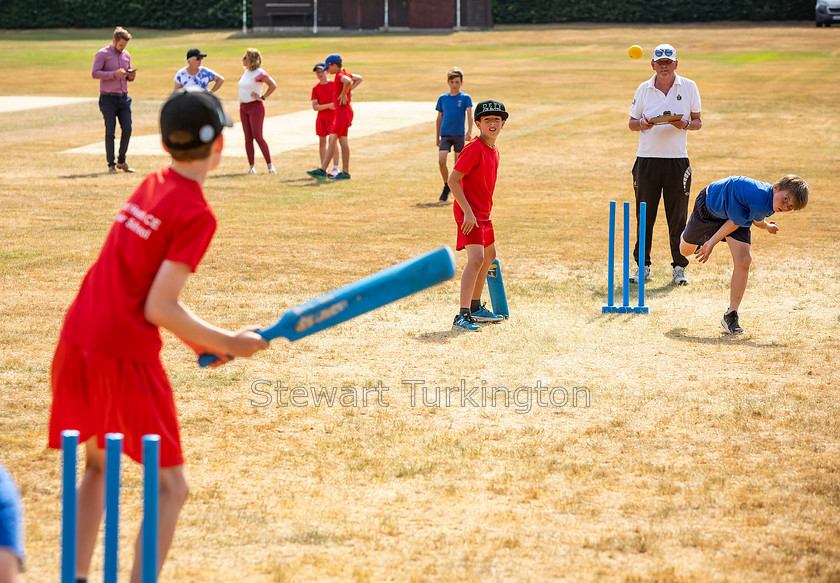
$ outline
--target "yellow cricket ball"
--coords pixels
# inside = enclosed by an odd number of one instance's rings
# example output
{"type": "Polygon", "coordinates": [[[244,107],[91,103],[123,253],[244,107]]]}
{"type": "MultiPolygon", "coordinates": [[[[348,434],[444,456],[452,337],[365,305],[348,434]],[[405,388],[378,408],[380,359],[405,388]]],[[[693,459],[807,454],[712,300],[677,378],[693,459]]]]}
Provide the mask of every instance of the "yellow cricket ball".
{"type": "Polygon", "coordinates": [[[638,45],[632,45],[628,50],[628,54],[631,58],[636,59],[640,59],[643,54],[643,49],[638,45]]]}

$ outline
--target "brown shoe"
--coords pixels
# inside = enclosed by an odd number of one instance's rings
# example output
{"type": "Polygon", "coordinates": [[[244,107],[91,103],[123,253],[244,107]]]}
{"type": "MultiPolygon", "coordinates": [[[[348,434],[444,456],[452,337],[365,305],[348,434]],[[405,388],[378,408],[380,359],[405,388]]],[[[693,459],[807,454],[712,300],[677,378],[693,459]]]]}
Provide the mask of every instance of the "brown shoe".
{"type": "Polygon", "coordinates": [[[133,173],[136,171],[132,168],[128,166],[127,162],[125,163],[117,163],[116,165],[116,169],[118,169],[128,173],[133,173]]]}
{"type": "Polygon", "coordinates": [[[117,172],[117,170],[115,166],[109,166],[108,169],[109,174],[116,174],[117,172]]]}

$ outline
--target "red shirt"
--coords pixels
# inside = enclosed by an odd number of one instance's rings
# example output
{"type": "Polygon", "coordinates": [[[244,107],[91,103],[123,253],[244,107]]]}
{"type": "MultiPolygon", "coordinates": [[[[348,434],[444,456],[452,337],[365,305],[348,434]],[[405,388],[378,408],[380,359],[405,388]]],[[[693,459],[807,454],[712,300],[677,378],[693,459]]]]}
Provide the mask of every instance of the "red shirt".
{"type": "MultiPolygon", "coordinates": [[[[489,221],[493,202],[493,198],[500,158],[498,150],[488,146],[477,136],[464,146],[455,165],[454,169],[465,174],[460,183],[472,211],[478,221],[489,221]]],[[[464,213],[456,201],[453,207],[456,222],[463,223],[464,213]]]]}
{"type": "Polygon", "coordinates": [[[352,75],[347,72],[346,70],[342,69],[335,75],[334,84],[334,97],[333,102],[335,103],[336,107],[349,107],[351,102],[351,92],[350,88],[346,94],[347,102],[346,106],[340,105],[339,98],[344,86],[344,84],[341,79],[345,76],[352,80],[352,75]]]}
{"type": "Polygon", "coordinates": [[[216,227],[215,215],[204,198],[200,185],[167,167],[147,175],[118,213],[97,259],[86,275],[76,298],[68,310],[62,331],[62,338],[90,350],[119,359],[141,362],[158,362],[162,341],[158,328],[147,321],[144,316],[145,302],[153,281],[163,261],[168,260],[186,264],[194,271],[207,249],[216,227]]]}
{"type": "MultiPolygon", "coordinates": [[[[316,100],[318,104],[325,104],[333,102],[336,98],[334,90],[334,81],[330,81],[325,84],[318,83],[313,87],[311,95],[311,100],[316,100]]],[[[317,112],[317,119],[332,120],[334,117],[334,109],[325,109],[317,112]]]]}

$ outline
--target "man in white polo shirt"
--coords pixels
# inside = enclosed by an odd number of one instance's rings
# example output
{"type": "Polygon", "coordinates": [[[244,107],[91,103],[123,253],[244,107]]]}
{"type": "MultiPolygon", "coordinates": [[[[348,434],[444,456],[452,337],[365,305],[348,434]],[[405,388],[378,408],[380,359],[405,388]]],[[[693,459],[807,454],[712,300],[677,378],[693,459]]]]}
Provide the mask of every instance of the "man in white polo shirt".
{"type": "MultiPolygon", "coordinates": [[[[691,169],[687,151],[687,132],[700,130],[702,126],[700,94],[693,81],[676,74],[678,63],[676,51],[670,44],[660,44],[653,52],[651,65],[655,75],[637,88],[630,110],[629,129],[640,133],[636,160],[632,171],[637,213],[637,234],[639,202],[647,203],[644,273],[645,281],[650,281],[650,255],[652,236],[660,198],[664,199],[664,204],[668,226],[673,271],[672,278],[676,285],[686,285],[685,267],[690,263],[679,251],[680,237],[686,225],[691,179],[691,169]],[[650,120],[668,114],[681,116],[673,121],[658,122],[650,120]]],[[[633,255],[637,264],[642,265],[638,256],[638,238],[633,255]]],[[[639,269],[629,280],[638,283],[639,269]]]]}

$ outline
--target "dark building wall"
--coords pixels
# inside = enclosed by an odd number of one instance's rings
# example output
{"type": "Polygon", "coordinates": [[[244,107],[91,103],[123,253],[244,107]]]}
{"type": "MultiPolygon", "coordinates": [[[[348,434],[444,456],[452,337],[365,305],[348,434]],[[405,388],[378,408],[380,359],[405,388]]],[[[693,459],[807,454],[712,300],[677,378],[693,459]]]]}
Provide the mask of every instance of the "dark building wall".
{"type": "MultiPolygon", "coordinates": [[[[434,29],[450,29],[456,26],[456,0],[389,0],[389,28],[434,29]]],[[[384,27],[384,10],[385,0],[318,0],[317,23],[319,27],[340,27],[347,30],[375,30],[384,27]]],[[[312,0],[252,0],[253,27],[262,29],[279,28],[307,28],[313,25],[314,12],[312,0]]],[[[461,0],[461,25],[465,27],[492,27],[491,0],[461,0]]]]}
{"type": "Polygon", "coordinates": [[[384,0],[342,0],[342,28],[350,30],[357,29],[363,29],[367,30],[380,28],[384,23],[384,0]]]}
{"type": "Polygon", "coordinates": [[[493,26],[492,4],[491,0],[461,0],[462,9],[461,20],[462,27],[488,28],[493,26]]]}
{"type": "Polygon", "coordinates": [[[404,28],[409,27],[409,20],[410,6],[411,2],[408,0],[389,0],[389,27],[404,28]]]}
{"type": "Polygon", "coordinates": [[[415,1],[410,3],[409,14],[409,24],[410,28],[453,28],[456,23],[455,14],[456,0],[425,0],[421,2],[415,1]]]}
{"type": "Polygon", "coordinates": [[[342,27],[342,0],[318,0],[318,25],[326,27],[342,27]]]}

